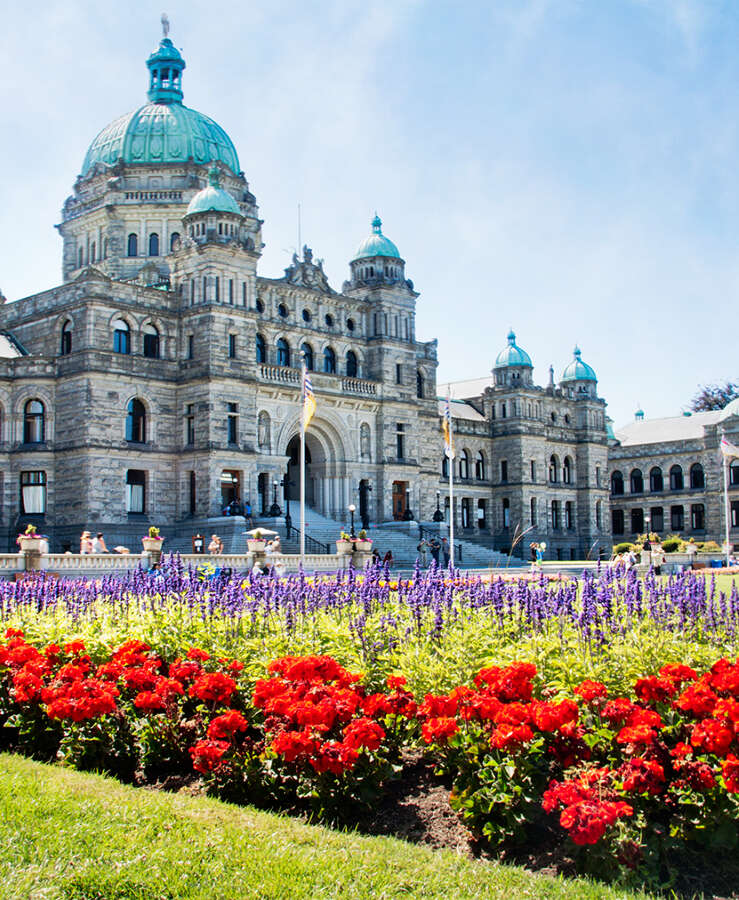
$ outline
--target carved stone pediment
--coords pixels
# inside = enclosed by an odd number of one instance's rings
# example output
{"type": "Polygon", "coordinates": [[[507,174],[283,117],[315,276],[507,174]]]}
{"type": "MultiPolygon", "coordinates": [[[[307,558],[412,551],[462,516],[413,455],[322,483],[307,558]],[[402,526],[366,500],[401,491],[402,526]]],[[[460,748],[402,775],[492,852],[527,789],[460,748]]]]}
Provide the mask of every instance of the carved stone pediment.
{"type": "Polygon", "coordinates": [[[312,251],[309,247],[303,246],[303,259],[298,258],[297,253],[293,253],[291,264],[285,271],[285,280],[290,284],[309,288],[329,294],[337,293],[330,287],[323,269],[323,260],[319,259],[314,264],[312,251]]]}

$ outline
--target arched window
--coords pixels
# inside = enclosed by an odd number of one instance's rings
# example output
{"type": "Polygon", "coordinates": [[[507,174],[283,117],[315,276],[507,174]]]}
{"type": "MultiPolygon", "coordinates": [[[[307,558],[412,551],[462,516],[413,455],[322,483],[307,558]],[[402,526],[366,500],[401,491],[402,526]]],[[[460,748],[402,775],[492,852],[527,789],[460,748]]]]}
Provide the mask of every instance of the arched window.
{"type": "Polygon", "coordinates": [[[460,479],[465,480],[469,479],[470,465],[470,453],[465,449],[463,449],[460,454],[459,467],[459,473],[460,479]]]}
{"type": "Polygon", "coordinates": [[[257,333],[255,338],[256,360],[257,363],[266,363],[266,343],[264,338],[261,334],[257,333]]]}
{"type": "Polygon", "coordinates": [[[552,455],[550,458],[549,467],[549,479],[550,483],[556,483],[558,479],[558,461],[556,455],[552,455]]]}
{"type": "Polygon", "coordinates": [[[324,360],[323,370],[325,373],[334,374],[336,373],[336,356],[334,350],[330,347],[326,347],[323,354],[324,360]]]}
{"type": "Polygon", "coordinates": [[[149,237],[149,256],[159,256],[159,237],[157,233],[152,233],[149,237]]]}
{"type": "Polygon", "coordinates": [[[118,319],[113,322],[114,334],[113,348],[115,353],[128,354],[131,352],[130,341],[130,332],[129,327],[126,321],[122,319],[118,319]]]}
{"type": "Polygon", "coordinates": [[[684,487],[684,481],[682,468],[678,465],[673,465],[670,470],[670,490],[682,490],[684,487]]]}
{"type": "Polygon", "coordinates": [[[643,475],[640,469],[633,469],[630,475],[630,491],[632,494],[643,493],[644,487],[643,475]]]}
{"type": "Polygon", "coordinates": [[[417,371],[417,380],[416,384],[417,398],[423,399],[425,395],[425,387],[424,378],[420,371],[417,371]]]}
{"type": "Polygon", "coordinates": [[[143,443],[146,441],[146,415],[145,408],[142,402],[136,398],[132,398],[127,405],[126,430],[126,440],[130,442],[143,443]]]}
{"type": "Polygon", "coordinates": [[[358,364],[356,355],[353,350],[349,350],[346,355],[346,375],[349,377],[357,377],[358,373],[358,364]]]}
{"type": "Polygon", "coordinates": [[[279,339],[277,342],[277,364],[281,366],[290,366],[290,349],[289,345],[285,339],[279,339]]]}
{"type": "Polygon", "coordinates": [[[486,474],[485,467],[485,458],[483,452],[479,451],[477,455],[475,466],[475,476],[477,480],[485,480],[486,474]]]}
{"type": "Polygon", "coordinates": [[[127,253],[128,257],[136,257],[138,254],[138,239],[136,234],[132,233],[128,235],[127,244],[127,253]]]}
{"type": "Polygon", "coordinates": [[[570,484],[572,481],[572,463],[570,457],[565,457],[563,464],[562,473],[562,479],[565,484],[570,484]]]}
{"type": "Polygon", "coordinates": [[[611,493],[614,495],[624,495],[624,482],[622,473],[617,470],[612,473],[611,480],[611,493]]]}
{"type": "Polygon", "coordinates": [[[447,478],[449,477],[449,459],[445,454],[442,458],[441,471],[442,477],[447,478]]]}
{"type": "Polygon", "coordinates": [[[314,368],[314,354],[312,346],[307,343],[303,343],[300,348],[303,355],[303,357],[307,370],[312,371],[314,368]]]}
{"type": "Polygon", "coordinates": [[[694,463],[690,469],[690,487],[693,489],[703,489],[705,486],[704,470],[700,463],[694,463]]]}
{"type": "Polygon", "coordinates": [[[160,339],[158,330],[153,324],[149,323],[144,328],[144,342],[143,344],[144,356],[150,358],[159,358],[160,352],[160,339]]]}
{"type": "Polygon", "coordinates": [[[45,440],[45,409],[43,403],[37,399],[33,399],[26,402],[24,409],[23,441],[28,444],[35,443],[43,443],[45,440]]]}
{"type": "Polygon", "coordinates": [[[71,353],[72,343],[72,324],[69,320],[64,323],[61,334],[60,349],[60,355],[67,355],[71,353]]]}
{"type": "Polygon", "coordinates": [[[177,232],[172,232],[170,239],[170,252],[174,251],[177,243],[180,239],[180,234],[177,232]]]}
{"type": "Polygon", "coordinates": [[[650,471],[649,480],[650,478],[650,492],[662,492],[664,488],[663,475],[662,471],[660,467],[653,467],[650,471]]]}

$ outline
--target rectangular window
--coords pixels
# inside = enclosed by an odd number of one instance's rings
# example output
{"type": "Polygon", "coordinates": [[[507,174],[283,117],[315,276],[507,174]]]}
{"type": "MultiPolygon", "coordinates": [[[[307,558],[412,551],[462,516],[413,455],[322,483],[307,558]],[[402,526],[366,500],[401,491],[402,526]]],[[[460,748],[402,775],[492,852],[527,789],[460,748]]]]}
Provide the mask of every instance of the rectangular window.
{"type": "Polygon", "coordinates": [[[739,501],[731,501],[731,527],[735,528],[739,527],[739,501]]]}
{"type": "Polygon", "coordinates": [[[552,517],[552,526],[553,530],[559,530],[560,526],[560,501],[553,501],[551,505],[552,517]]]}
{"type": "Polygon", "coordinates": [[[662,507],[655,507],[651,509],[651,530],[659,534],[663,533],[664,527],[664,512],[662,507]]]}
{"type": "Polygon", "coordinates": [[[574,512],[574,505],[572,501],[567,501],[565,504],[565,529],[571,530],[575,528],[574,519],[575,519],[574,512]]]}
{"type": "Polygon", "coordinates": [[[532,483],[536,483],[536,464],[534,460],[530,460],[530,476],[532,483]]]}
{"type": "Polygon", "coordinates": [[[704,504],[693,504],[691,507],[691,527],[693,531],[701,531],[705,530],[705,523],[704,504]]]}
{"type": "Polygon", "coordinates": [[[500,479],[502,483],[507,483],[508,479],[508,473],[507,460],[500,460],[500,479]]]}
{"type": "Polygon", "coordinates": [[[730,467],[729,479],[732,486],[739,486],[739,463],[733,463],[730,467]]]}
{"type": "Polygon", "coordinates": [[[407,318],[405,318],[404,321],[404,336],[406,341],[409,340],[409,323],[407,318]]]}
{"type": "Polygon", "coordinates": [[[215,287],[215,299],[216,303],[220,302],[220,279],[217,275],[214,279],[215,287]]]}
{"type": "Polygon", "coordinates": [[[601,471],[599,466],[596,466],[595,473],[595,483],[596,487],[600,487],[601,477],[601,471]]]}
{"type": "Polygon", "coordinates": [[[395,376],[396,384],[402,384],[402,368],[400,363],[396,363],[396,372],[395,376]]]}
{"type": "Polygon", "coordinates": [[[228,339],[228,357],[232,359],[236,357],[236,334],[229,334],[228,339]]]}
{"type": "Polygon", "coordinates": [[[229,304],[233,305],[234,301],[234,280],[229,278],[229,304]]]}
{"type": "Polygon", "coordinates": [[[196,507],[196,473],[193,471],[189,471],[189,515],[195,515],[196,507]]]}
{"type": "Polygon", "coordinates": [[[537,522],[537,499],[533,496],[530,501],[530,520],[532,526],[536,526],[537,522]]]}
{"type": "Polygon", "coordinates": [[[622,535],[625,533],[624,514],[623,510],[619,509],[614,509],[612,512],[612,531],[614,535],[622,535]]]}
{"type": "Polygon", "coordinates": [[[126,508],[128,513],[140,514],[145,512],[146,506],[145,500],[146,472],[141,470],[128,470],[126,481],[126,508]]]}
{"type": "Polygon", "coordinates": [[[187,359],[194,359],[194,335],[190,334],[192,335],[188,335],[187,354],[187,359]]]}
{"type": "Polygon", "coordinates": [[[684,513],[683,506],[671,506],[671,527],[672,531],[681,531],[684,527],[684,513]]]}
{"type": "Polygon", "coordinates": [[[195,305],[196,301],[195,290],[196,290],[195,285],[195,280],[191,278],[190,283],[190,295],[191,305],[195,305]]]}
{"type": "Polygon", "coordinates": [[[21,471],[20,476],[21,500],[21,513],[26,514],[45,514],[46,508],[46,471],[21,471]]]}
{"type": "Polygon", "coordinates": [[[227,404],[228,412],[227,426],[228,438],[228,443],[233,444],[238,443],[238,404],[230,402],[227,404]]]}
{"type": "Polygon", "coordinates": [[[404,424],[400,423],[397,423],[396,430],[396,441],[397,459],[401,460],[405,458],[405,447],[404,440],[405,436],[404,431],[404,424]]]}
{"type": "Polygon", "coordinates": [[[394,317],[395,335],[396,337],[400,337],[399,321],[399,317],[397,315],[394,317]]]}
{"type": "Polygon", "coordinates": [[[194,404],[188,404],[186,408],[186,445],[193,445],[195,441],[195,419],[194,404]]]}
{"type": "Polygon", "coordinates": [[[247,303],[247,286],[246,282],[242,282],[242,306],[246,307],[247,303]]]}
{"type": "Polygon", "coordinates": [[[477,504],[477,512],[478,528],[482,531],[486,530],[486,501],[483,499],[478,499],[477,504]]]}
{"type": "Polygon", "coordinates": [[[208,299],[208,281],[207,276],[203,276],[202,293],[202,297],[203,303],[207,303],[208,299]]]}
{"type": "Polygon", "coordinates": [[[510,527],[510,500],[506,498],[502,500],[502,511],[503,529],[508,530],[510,527]]]}
{"type": "Polygon", "coordinates": [[[374,312],[373,319],[373,331],[374,335],[378,335],[378,314],[374,312]]]}

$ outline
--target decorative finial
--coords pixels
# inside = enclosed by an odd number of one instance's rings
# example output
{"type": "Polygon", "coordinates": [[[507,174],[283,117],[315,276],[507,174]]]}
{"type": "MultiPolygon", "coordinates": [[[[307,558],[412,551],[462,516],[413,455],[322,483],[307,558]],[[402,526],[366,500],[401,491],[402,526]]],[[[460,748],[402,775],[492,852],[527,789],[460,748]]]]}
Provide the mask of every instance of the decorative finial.
{"type": "Polygon", "coordinates": [[[220,172],[218,168],[214,163],[208,171],[209,185],[214,188],[220,188],[220,172]]]}
{"type": "Polygon", "coordinates": [[[513,346],[515,344],[515,340],[516,336],[514,331],[512,327],[511,327],[507,336],[507,338],[509,345],[513,346]]]}
{"type": "Polygon", "coordinates": [[[166,12],[161,14],[161,21],[163,36],[165,40],[168,36],[170,28],[170,23],[166,12]]]}
{"type": "Polygon", "coordinates": [[[581,351],[578,345],[575,345],[574,351],[574,355],[577,359],[581,357],[581,351]]]}
{"type": "Polygon", "coordinates": [[[372,228],[375,233],[381,233],[382,222],[376,211],[372,223],[372,228]]]}

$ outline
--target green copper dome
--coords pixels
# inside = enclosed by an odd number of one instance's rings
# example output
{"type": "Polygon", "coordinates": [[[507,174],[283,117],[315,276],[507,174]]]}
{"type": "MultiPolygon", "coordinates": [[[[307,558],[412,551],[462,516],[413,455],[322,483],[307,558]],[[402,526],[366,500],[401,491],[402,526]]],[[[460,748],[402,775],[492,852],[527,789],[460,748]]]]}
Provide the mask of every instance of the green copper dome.
{"type": "Polygon", "coordinates": [[[581,356],[581,351],[577,345],[574,349],[574,359],[564,370],[562,375],[561,382],[582,381],[586,380],[593,381],[598,381],[595,372],[591,366],[582,361],[581,356]]]}
{"type": "Polygon", "coordinates": [[[530,356],[526,352],[516,345],[516,334],[511,330],[507,336],[508,344],[498,355],[495,360],[494,369],[511,366],[516,366],[533,367],[530,356]]]}
{"type": "Polygon", "coordinates": [[[401,258],[397,247],[393,242],[383,235],[381,230],[382,222],[376,213],[372,223],[373,233],[360,244],[355,255],[354,260],[376,257],[388,257],[397,259],[401,258]]]}
{"type": "Polygon", "coordinates": [[[220,181],[218,169],[214,165],[209,172],[209,185],[197,193],[190,202],[185,216],[211,211],[215,211],[242,215],[241,211],[237,202],[230,193],[220,187],[220,181]]]}
{"type": "Polygon", "coordinates": [[[186,63],[169,38],[164,37],[157,50],[152,53],[146,62],[150,72],[149,103],[114,120],[95,137],[86,154],[81,175],[85,175],[98,163],[113,165],[120,159],[125,163],[150,165],[182,163],[191,157],[198,165],[216,161],[224,162],[236,175],[240,170],[237,153],[227,133],[213,119],[182,104],[181,75],[186,63]]]}

